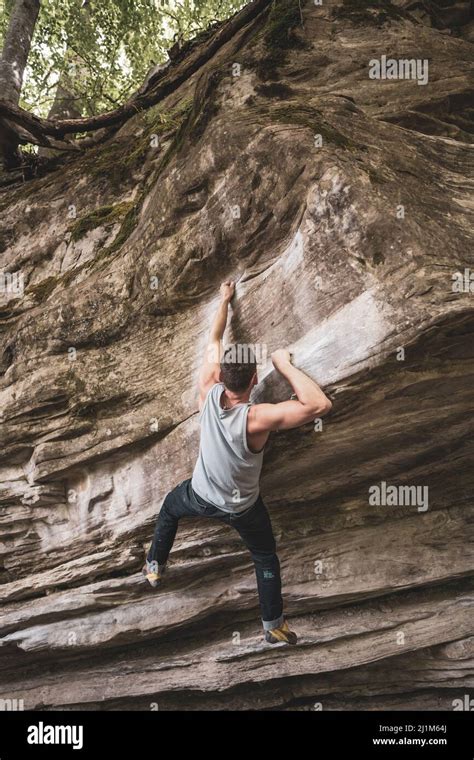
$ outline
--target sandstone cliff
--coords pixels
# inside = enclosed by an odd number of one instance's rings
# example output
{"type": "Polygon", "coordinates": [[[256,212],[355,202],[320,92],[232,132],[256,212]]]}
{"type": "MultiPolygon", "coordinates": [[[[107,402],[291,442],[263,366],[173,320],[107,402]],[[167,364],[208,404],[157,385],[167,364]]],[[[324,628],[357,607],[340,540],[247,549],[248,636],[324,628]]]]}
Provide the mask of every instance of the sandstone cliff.
{"type": "MultiPolygon", "coordinates": [[[[467,279],[472,268],[472,37],[468,3],[362,2],[346,1],[310,5],[279,1],[261,11],[165,100],[132,118],[107,142],[22,184],[4,178],[0,194],[0,269],[24,278],[24,292],[0,294],[0,428],[1,624],[0,675],[2,697],[24,698],[26,708],[159,709],[304,709],[449,708],[473,686],[472,435],[474,296],[468,287],[453,287],[457,271],[467,279]],[[279,544],[286,610],[302,643],[292,649],[262,644],[253,567],[236,534],[211,522],[182,521],[164,589],[151,592],[140,573],[161,501],[168,490],[191,473],[198,445],[196,378],[219,283],[225,276],[239,280],[228,340],[291,348],[296,364],[324,385],[335,406],[322,427],[275,434],[266,454],[262,487],[279,544]],[[429,81],[369,79],[368,62],[382,56],[429,60],[429,81]],[[429,506],[371,504],[368,489],[382,483],[429,488],[429,506]]],[[[281,400],[292,393],[267,365],[256,399],[281,400]]]]}

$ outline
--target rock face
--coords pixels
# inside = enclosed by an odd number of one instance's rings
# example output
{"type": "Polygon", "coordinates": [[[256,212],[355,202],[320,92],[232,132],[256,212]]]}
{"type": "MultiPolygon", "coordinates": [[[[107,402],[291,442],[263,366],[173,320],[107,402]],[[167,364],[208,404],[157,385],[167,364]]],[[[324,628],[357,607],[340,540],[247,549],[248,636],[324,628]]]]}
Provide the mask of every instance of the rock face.
{"type": "MultiPolygon", "coordinates": [[[[432,5],[406,2],[366,4],[347,2],[302,5],[282,1],[261,13],[164,102],[133,118],[109,141],[37,179],[0,190],[0,268],[2,272],[0,355],[1,697],[24,699],[25,708],[185,709],[449,709],[471,689],[474,663],[472,554],[474,318],[472,227],[473,126],[468,74],[473,48],[467,3],[432,5]],[[262,644],[253,564],[235,532],[212,521],[182,520],[164,589],[153,593],[139,572],[166,491],[191,474],[198,445],[196,379],[221,279],[239,280],[227,340],[256,344],[268,353],[288,345],[297,364],[322,384],[333,400],[333,411],[322,424],[275,434],[266,450],[262,487],[279,546],[286,612],[302,643],[292,648],[262,644]],[[369,61],[382,58],[428,60],[429,80],[369,78],[369,61]],[[398,498],[383,500],[383,485],[398,498]]],[[[254,400],[282,400],[292,393],[267,362],[254,400]]]]}

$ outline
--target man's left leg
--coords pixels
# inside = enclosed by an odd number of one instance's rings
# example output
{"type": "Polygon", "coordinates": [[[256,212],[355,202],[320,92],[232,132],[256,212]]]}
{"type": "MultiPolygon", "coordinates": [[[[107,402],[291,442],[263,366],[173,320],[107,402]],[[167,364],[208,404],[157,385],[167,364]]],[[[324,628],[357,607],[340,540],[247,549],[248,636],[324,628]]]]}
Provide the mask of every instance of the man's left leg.
{"type": "Polygon", "coordinates": [[[230,516],[229,522],[239,533],[250,552],[254,562],[263,626],[265,633],[265,639],[270,643],[286,642],[292,644],[296,644],[297,638],[296,634],[290,630],[283,614],[283,603],[281,591],[281,579],[279,558],[276,552],[276,544],[269,514],[263,501],[259,495],[257,502],[247,511],[241,515],[230,516]]]}
{"type": "Polygon", "coordinates": [[[182,482],[167,494],[161,507],[156,524],[153,540],[146,556],[146,562],[142,572],[153,587],[159,586],[166,569],[166,564],[175,539],[179,521],[181,517],[196,516],[200,514],[199,506],[195,502],[191,486],[191,478],[182,482]]]}

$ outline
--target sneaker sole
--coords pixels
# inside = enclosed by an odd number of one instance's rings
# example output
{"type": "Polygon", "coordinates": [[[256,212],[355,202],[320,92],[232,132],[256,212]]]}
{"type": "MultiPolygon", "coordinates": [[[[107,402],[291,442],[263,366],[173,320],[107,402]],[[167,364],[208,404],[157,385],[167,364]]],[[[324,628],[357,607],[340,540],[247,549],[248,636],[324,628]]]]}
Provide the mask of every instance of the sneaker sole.
{"type": "Polygon", "coordinates": [[[160,586],[162,582],[162,581],[161,577],[159,580],[155,581],[150,580],[148,576],[146,565],[144,565],[142,569],[142,573],[145,577],[149,584],[152,588],[156,588],[160,586]]]}
{"type": "Polygon", "coordinates": [[[286,643],[290,645],[297,645],[297,635],[292,632],[287,633],[285,639],[279,639],[275,637],[269,632],[265,636],[265,640],[272,645],[282,643],[286,643]]]}

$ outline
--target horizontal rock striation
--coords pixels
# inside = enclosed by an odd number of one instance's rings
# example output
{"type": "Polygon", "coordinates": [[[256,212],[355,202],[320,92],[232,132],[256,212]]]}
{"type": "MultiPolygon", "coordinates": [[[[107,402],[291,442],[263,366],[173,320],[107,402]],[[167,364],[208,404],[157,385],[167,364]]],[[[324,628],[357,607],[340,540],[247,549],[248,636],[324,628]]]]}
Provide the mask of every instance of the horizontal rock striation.
{"type": "MultiPolygon", "coordinates": [[[[336,2],[315,6],[279,0],[239,31],[196,73],[164,101],[132,118],[108,141],[33,180],[0,188],[0,265],[6,285],[0,295],[0,691],[3,698],[23,698],[27,709],[85,708],[90,709],[451,709],[473,686],[473,424],[474,336],[472,226],[472,28],[467,3],[336,2]],[[258,344],[267,353],[288,345],[297,365],[324,385],[334,404],[323,424],[274,434],[266,452],[262,486],[279,546],[286,611],[302,643],[295,648],[272,647],[262,642],[253,567],[235,532],[212,521],[182,520],[164,588],[153,593],[139,571],[166,491],[191,474],[198,445],[196,379],[220,280],[229,277],[238,281],[227,340],[258,344]],[[428,84],[411,79],[370,79],[369,63],[382,58],[429,60],[428,84]],[[372,495],[392,486],[418,489],[412,503],[378,503],[372,495]]],[[[292,393],[266,362],[254,400],[282,400],[292,393]]]]}

